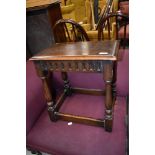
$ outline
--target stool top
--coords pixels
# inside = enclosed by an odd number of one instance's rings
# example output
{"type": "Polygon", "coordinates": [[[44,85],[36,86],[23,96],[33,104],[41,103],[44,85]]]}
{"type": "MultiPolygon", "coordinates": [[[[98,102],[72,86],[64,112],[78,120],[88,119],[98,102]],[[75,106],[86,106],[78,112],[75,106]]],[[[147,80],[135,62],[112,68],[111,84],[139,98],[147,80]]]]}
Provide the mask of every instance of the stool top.
{"type": "Polygon", "coordinates": [[[112,60],[116,62],[119,49],[119,41],[117,40],[107,40],[105,41],[96,41],[78,42],[64,43],[60,43],[53,45],[52,46],[52,47],[45,49],[31,58],[29,59],[32,60],[112,60]]]}

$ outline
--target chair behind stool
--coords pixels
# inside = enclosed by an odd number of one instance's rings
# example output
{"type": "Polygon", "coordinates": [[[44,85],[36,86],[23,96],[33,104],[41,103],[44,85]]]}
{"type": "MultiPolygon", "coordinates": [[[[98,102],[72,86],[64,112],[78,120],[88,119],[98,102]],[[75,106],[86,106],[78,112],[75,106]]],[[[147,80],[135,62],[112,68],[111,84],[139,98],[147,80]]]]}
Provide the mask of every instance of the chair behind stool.
{"type": "Polygon", "coordinates": [[[70,19],[61,19],[57,21],[53,28],[55,32],[56,28],[57,29],[56,40],[56,42],[70,42],[85,41],[89,41],[88,35],[87,34],[81,25],[70,19]]]}
{"type": "MultiPolygon", "coordinates": [[[[104,39],[111,40],[122,40],[123,38],[123,49],[125,49],[126,43],[127,34],[125,33],[127,32],[126,29],[127,25],[129,24],[129,20],[128,16],[122,15],[123,14],[114,13],[110,13],[112,14],[108,14],[101,22],[98,28],[98,40],[106,40],[104,39]],[[123,36],[121,39],[121,35],[119,33],[121,28],[123,28],[124,31],[123,36]],[[107,33],[106,39],[105,37],[104,34],[105,36],[105,29],[107,33]],[[114,33],[115,31],[115,34],[112,34],[112,32],[114,33]],[[123,22],[120,22],[121,21],[123,22]]],[[[113,72],[115,76],[113,76],[112,82],[114,86],[116,84],[117,76],[116,77],[117,73],[116,75],[117,69],[117,61],[115,61],[113,67],[113,72]]],[[[122,56],[121,56],[122,52],[118,52],[121,53],[120,55],[119,53],[118,59],[122,59],[122,56]]],[[[115,92],[116,94],[116,90],[114,90],[115,92]]],[[[117,97],[117,94],[116,95],[117,97]]]]}
{"type": "Polygon", "coordinates": [[[109,14],[106,18],[104,18],[99,26],[98,31],[98,40],[105,40],[104,31],[105,30],[109,31],[108,32],[108,37],[105,37],[109,40],[113,39],[118,40],[122,40],[123,42],[123,48],[125,48],[126,44],[126,42],[129,38],[129,29],[128,31],[129,25],[129,17],[125,15],[117,13],[113,13],[109,14]],[[111,36],[111,32],[116,32],[114,33],[116,34],[112,34],[111,36]],[[115,30],[115,31],[114,30],[112,31],[112,28],[116,29],[115,30]],[[114,25],[114,28],[113,26],[111,25],[114,25]]]}

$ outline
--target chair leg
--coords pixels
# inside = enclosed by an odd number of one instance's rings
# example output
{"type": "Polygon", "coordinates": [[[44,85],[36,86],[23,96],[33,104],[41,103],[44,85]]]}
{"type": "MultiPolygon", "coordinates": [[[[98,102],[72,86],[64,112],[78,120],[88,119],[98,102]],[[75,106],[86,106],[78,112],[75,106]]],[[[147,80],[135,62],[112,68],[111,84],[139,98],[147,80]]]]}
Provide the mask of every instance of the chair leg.
{"type": "Polygon", "coordinates": [[[32,154],[41,155],[43,154],[39,151],[31,151],[32,154]]]}
{"type": "Polygon", "coordinates": [[[67,72],[61,72],[62,78],[64,82],[64,91],[67,96],[71,96],[72,93],[70,84],[68,78],[67,72]]]}

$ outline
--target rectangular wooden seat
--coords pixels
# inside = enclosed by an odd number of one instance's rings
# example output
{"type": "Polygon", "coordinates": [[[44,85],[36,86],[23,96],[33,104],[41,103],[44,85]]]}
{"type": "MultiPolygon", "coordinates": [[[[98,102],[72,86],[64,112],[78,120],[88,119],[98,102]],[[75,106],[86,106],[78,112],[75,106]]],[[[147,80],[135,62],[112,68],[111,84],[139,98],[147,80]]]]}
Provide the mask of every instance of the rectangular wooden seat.
{"type": "MultiPolygon", "coordinates": [[[[112,131],[113,113],[113,105],[115,101],[116,97],[116,91],[115,87],[116,77],[116,72],[118,57],[119,41],[115,40],[108,40],[106,41],[96,41],[80,42],[56,44],[53,46],[44,50],[31,58],[30,60],[34,61],[38,75],[39,75],[43,82],[45,97],[47,101],[49,115],[51,120],[56,121],[59,119],[81,123],[105,127],[106,131],[112,131]],[[59,110],[65,98],[73,93],[77,93],[81,93],[95,95],[105,95],[105,108],[106,106],[105,115],[105,119],[96,119],[88,117],[78,116],[63,113],[59,112],[59,110]],[[103,77],[105,84],[105,91],[101,90],[95,90],[91,89],[89,90],[78,88],[71,88],[67,74],[68,71],[81,72],[98,72],[103,73],[103,77]],[[64,82],[64,91],[60,97],[57,101],[55,101],[54,90],[52,90],[51,73],[53,71],[58,71],[62,72],[62,78],[64,82]]],[[[91,81],[94,82],[96,81],[91,81]]]]}

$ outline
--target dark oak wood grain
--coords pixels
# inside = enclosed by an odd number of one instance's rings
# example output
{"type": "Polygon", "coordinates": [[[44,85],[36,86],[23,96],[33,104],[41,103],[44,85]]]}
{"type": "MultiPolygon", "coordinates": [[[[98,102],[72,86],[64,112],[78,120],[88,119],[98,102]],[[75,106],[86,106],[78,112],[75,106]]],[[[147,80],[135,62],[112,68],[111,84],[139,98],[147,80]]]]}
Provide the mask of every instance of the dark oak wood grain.
{"type": "Polygon", "coordinates": [[[112,60],[116,61],[117,59],[118,50],[119,46],[119,41],[113,40],[108,40],[106,41],[91,41],[85,42],[67,43],[57,44],[51,47],[44,50],[38,54],[32,57],[30,60],[112,60]]]}
{"type": "Polygon", "coordinates": [[[83,94],[92,95],[102,96],[105,95],[105,91],[98,89],[93,89],[79,88],[72,88],[72,92],[75,93],[83,94]]]}
{"type": "Polygon", "coordinates": [[[78,116],[76,115],[66,114],[58,112],[55,112],[55,114],[58,118],[63,120],[66,121],[72,121],[73,122],[86,124],[95,126],[99,126],[104,127],[105,121],[101,119],[96,119],[88,117],[78,116]]]}

